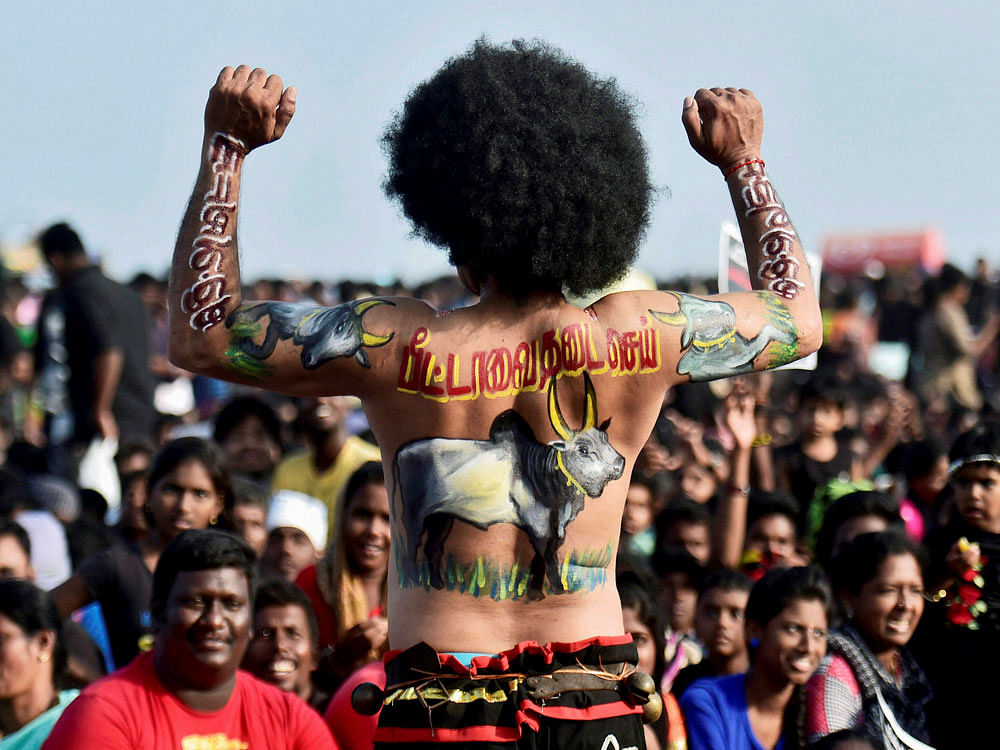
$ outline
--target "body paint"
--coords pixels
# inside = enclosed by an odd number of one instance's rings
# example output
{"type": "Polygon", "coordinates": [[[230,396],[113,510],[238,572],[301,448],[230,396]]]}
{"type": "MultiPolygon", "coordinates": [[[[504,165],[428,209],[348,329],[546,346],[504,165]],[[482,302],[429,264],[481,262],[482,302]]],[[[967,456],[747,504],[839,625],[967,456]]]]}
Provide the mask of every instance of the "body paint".
{"type": "Polygon", "coordinates": [[[767,282],[767,289],[786,299],[795,299],[805,285],[797,279],[800,263],[793,255],[793,248],[797,238],[791,223],[761,163],[746,164],[738,173],[738,178],[745,183],[740,191],[746,207],[745,217],[764,212],[765,230],[759,238],[762,256],[757,272],[758,278],[767,282]]]}
{"type": "Polygon", "coordinates": [[[394,306],[394,302],[377,298],[368,298],[330,307],[306,304],[267,301],[241,306],[226,318],[226,325],[231,331],[231,343],[226,355],[226,362],[235,369],[253,376],[270,373],[263,361],[272,355],[279,341],[291,339],[294,345],[301,347],[301,361],[304,368],[312,370],[336,358],[351,357],[362,367],[370,368],[370,361],[363,347],[380,347],[388,343],[394,336],[393,331],[386,334],[375,334],[365,329],[362,323],[362,316],[373,307],[384,304],[394,306]],[[256,339],[263,330],[264,336],[259,344],[256,339]],[[266,328],[262,321],[266,317],[266,328]]]}
{"type": "Polygon", "coordinates": [[[683,327],[681,338],[682,353],[677,366],[678,374],[690,376],[692,381],[703,381],[750,372],[758,355],[769,349],[769,368],[796,359],[798,335],[786,306],[772,293],[759,291],[754,294],[765,303],[765,323],[758,334],[750,339],[737,332],[735,309],[723,300],[707,300],[685,294],[669,292],[678,300],[678,312],[672,313],[649,310],[652,316],[664,324],[683,327]]]}
{"type": "Polygon", "coordinates": [[[613,377],[657,372],[661,366],[660,336],[646,316],[640,316],[640,328],[622,333],[610,328],[604,331],[604,346],[599,349],[600,331],[589,324],[575,324],[545,331],[539,339],[519,342],[515,347],[500,346],[475,351],[466,359],[453,352],[434,352],[429,347],[431,335],[427,328],[419,327],[403,350],[397,381],[397,390],[441,402],[476,399],[480,397],[497,398],[546,389],[552,379],[567,376],[575,376],[585,371],[593,375],[610,372],[613,377]]]}
{"type": "MultiPolygon", "coordinates": [[[[492,558],[480,556],[470,561],[461,561],[449,552],[443,560],[440,586],[433,586],[429,563],[422,557],[415,568],[406,562],[398,544],[394,543],[394,558],[400,586],[404,588],[422,587],[426,589],[435,588],[480,597],[488,596],[495,601],[529,600],[531,576],[530,558],[503,565],[492,558]]],[[[548,580],[542,584],[541,595],[593,591],[607,583],[607,570],[613,557],[614,545],[610,543],[599,549],[572,550],[561,559],[559,565],[559,587],[557,591],[548,580]]]]}
{"type": "Polygon", "coordinates": [[[189,324],[193,330],[203,332],[225,320],[225,303],[232,297],[227,292],[225,274],[222,269],[223,254],[232,244],[231,223],[235,221],[236,199],[232,185],[246,152],[244,144],[240,141],[222,133],[215,133],[211,138],[207,154],[211,165],[212,185],[204,196],[200,216],[201,226],[192,246],[187,268],[198,274],[196,280],[181,293],[180,310],[189,315],[189,324]]]}
{"type": "Polygon", "coordinates": [[[500,523],[514,525],[526,534],[535,553],[529,565],[528,594],[532,599],[544,596],[544,582],[554,593],[568,590],[561,567],[569,564],[558,556],[568,526],[583,509],[586,497],[599,498],[608,483],[622,477],[625,460],[612,446],[607,435],[608,421],[598,426],[596,395],[589,375],[585,371],[585,412],[582,425],[576,430],[566,423],[558,403],[555,379],[549,382],[548,405],[550,423],[560,439],[546,445],[537,441],[527,421],[513,410],[503,411],[492,423],[489,440],[429,438],[409,442],[399,449],[393,461],[393,482],[397,524],[393,541],[403,573],[401,580],[422,580],[428,588],[446,588],[444,545],[456,519],[483,530],[500,523]]]}

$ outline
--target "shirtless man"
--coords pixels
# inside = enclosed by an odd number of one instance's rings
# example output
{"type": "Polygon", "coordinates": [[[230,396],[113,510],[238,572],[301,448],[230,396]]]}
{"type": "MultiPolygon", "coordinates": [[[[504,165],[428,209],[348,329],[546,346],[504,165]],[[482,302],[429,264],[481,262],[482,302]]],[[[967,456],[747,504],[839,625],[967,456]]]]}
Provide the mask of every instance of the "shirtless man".
{"type": "Polygon", "coordinates": [[[209,95],[199,176],[176,243],[170,286],[170,355],[174,364],[199,373],[303,396],[354,394],[362,399],[391,480],[393,553],[389,581],[389,640],[401,654],[386,663],[388,685],[377,742],[511,741],[535,731],[550,731],[554,747],[642,746],[636,708],[564,669],[586,663],[608,674],[627,672],[636,655],[624,631],[613,566],[629,475],[671,385],[770,368],[813,352],[820,344],[820,312],[798,239],[764,171],[760,153],[762,111],[751,91],[703,88],[684,100],[682,120],[694,150],[720,169],[732,197],[758,291],[703,298],[665,292],[610,293],[583,310],[568,304],[562,294],[604,289],[621,277],[634,259],[647,221],[650,190],[645,151],[628,99],[616,88],[544,45],[495,46],[479,41],[414,91],[383,139],[391,162],[385,191],[398,200],[419,234],[445,249],[478,304],[443,313],[414,298],[374,299],[327,307],[241,300],[236,231],[242,163],[249,151],[281,138],[294,114],[296,90],[261,69],[225,67],[209,95]],[[482,679],[489,674],[560,672],[561,678],[540,682],[482,679]],[[586,736],[568,735],[557,719],[595,719],[586,736]]]}

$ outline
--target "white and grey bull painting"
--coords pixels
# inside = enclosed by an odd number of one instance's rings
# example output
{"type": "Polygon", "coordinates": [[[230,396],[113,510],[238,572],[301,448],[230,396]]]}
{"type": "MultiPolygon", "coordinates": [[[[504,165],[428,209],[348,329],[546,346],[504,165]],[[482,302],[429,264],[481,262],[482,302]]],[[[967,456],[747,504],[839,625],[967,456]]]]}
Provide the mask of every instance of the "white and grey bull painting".
{"type": "Polygon", "coordinates": [[[240,307],[228,316],[225,324],[231,329],[241,324],[252,323],[267,315],[268,323],[264,339],[259,345],[251,338],[240,339],[236,344],[243,352],[258,360],[266,359],[273,353],[279,340],[291,339],[294,344],[302,347],[301,360],[305,369],[315,369],[334,358],[353,357],[362,367],[370,368],[370,361],[362,347],[383,346],[393,338],[393,333],[382,335],[373,334],[363,329],[362,316],[373,307],[380,304],[395,305],[391,301],[373,298],[328,307],[315,305],[269,301],[240,307]]]}
{"type": "Polygon", "coordinates": [[[566,528],[583,509],[585,497],[599,498],[608,483],[622,476],[625,460],[611,445],[607,433],[610,419],[599,425],[595,392],[589,375],[585,372],[585,414],[579,430],[568,426],[558,404],[556,380],[552,379],[548,391],[548,417],[560,439],[544,444],[538,441],[526,420],[511,409],[499,414],[492,423],[489,440],[430,438],[413,441],[400,448],[394,460],[394,478],[405,536],[399,552],[412,577],[417,577],[421,547],[428,564],[430,587],[443,588],[442,569],[445,542],[456,519],[485,530],[496,524],[512,524],[526,533],[534,551],[527,596],[536,599],[544,596],[543,585],[546,578],[553,593],[566,591],[560,579],[558,553],[565,539],[566,528]]]}
{"type": "Polygon", "coordinates": [[[795,332],[786,327],[780,328],[766,322],[754,338],[748,339],[737,331],[735,311],[732,306],[722,300],[707,300],[684,294],[668,292],[678,300],[679,309],[674,314],[648,310],[656,320],[671,326],[682,326],[681,347],[685,350],[678,362],[677,372],[682,375],[689,375],[692,381],[704,381],[751,372],[756,358],[773,342],[790,345],[798,341],[795,332]]]}

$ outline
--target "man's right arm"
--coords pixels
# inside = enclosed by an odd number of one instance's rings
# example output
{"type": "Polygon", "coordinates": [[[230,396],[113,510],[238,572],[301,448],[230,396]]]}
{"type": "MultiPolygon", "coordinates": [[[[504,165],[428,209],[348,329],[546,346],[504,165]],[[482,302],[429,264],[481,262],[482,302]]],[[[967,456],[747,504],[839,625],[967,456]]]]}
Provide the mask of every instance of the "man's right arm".
{"type": "Polygon", "coordinates": [[[300,395],[363,394],[374,382],[390,377],[392,348],[385,345],[394,339],[399,322],[418,317],[414,302],[381,299],[347,303],[334,307],[273,301],[247,302],[242,301],[237,236],[240,188],[244,159],[253,149],[280,139],[294,114],[296,90],[262,69],[224,68],[210,92],[205,112],[205,132],[198,178],[178,236],[171,267],[169,297],[169,355],[173,364],[193,372],[300,395]]]}

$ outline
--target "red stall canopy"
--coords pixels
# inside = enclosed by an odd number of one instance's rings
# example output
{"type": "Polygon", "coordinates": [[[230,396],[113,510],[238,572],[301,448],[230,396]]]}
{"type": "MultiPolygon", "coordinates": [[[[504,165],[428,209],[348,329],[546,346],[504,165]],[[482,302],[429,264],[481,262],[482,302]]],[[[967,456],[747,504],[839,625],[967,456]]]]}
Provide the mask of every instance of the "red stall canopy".
{"type": "Polygon", "coordinates": [[[936,273],[945,262],[946,252],[943,239],[939,231],[934,228],[918,231],[890,233],[874,233],[830,236],[823,242],[823,271],[849,275],[863,272],[874,263],[879,263],[886,268],[918,267],[930,273],[936,273]]]}

